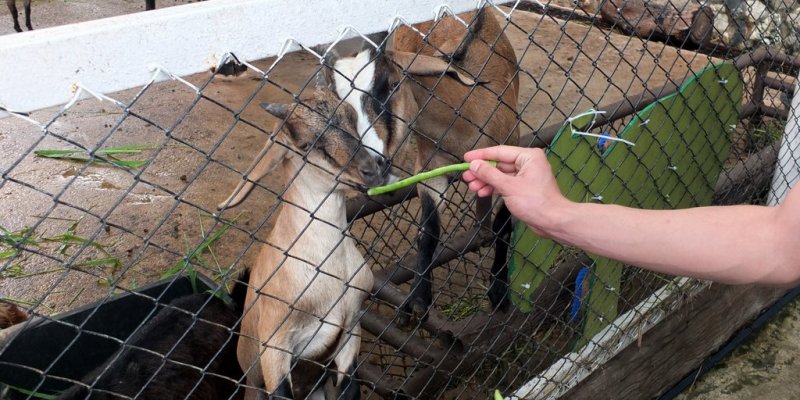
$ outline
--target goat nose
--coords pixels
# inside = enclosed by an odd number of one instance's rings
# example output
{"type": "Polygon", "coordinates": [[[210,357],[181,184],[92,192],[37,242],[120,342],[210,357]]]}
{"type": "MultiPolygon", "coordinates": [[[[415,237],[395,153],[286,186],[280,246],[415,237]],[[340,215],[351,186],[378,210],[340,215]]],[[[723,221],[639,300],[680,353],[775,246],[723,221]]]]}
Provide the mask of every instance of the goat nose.
{"type": "Polygon", "coordinates": [[[376,163],[379,169],[384,169],[387,163],[387,162],[386,158],[380,155],[374,157],[376,163]]]}
{"type": "Polygon", "coordinates": [[[373,167],[365,167],[359,168],[359,171],[362,175],[363,182],[366,187],[372,187],[380,185],[384,183],[385,179],[384,179],[380,169],[374,167],[374,164],[373,167]]]}
{"type": "Polygon", "coordinates": [[[374,169],[366,167],[362,167],[361,169],[360,167],[360,173],[366,178],[371,178],[378,175],[378,171],[374,169]]]}
{"type": "Polygon", "coordinates": [[[391,168],[391,161],[382,155],[379,155],[374,157],[376,163],[379,171],[385,176],[390,172],[391,168]]]}

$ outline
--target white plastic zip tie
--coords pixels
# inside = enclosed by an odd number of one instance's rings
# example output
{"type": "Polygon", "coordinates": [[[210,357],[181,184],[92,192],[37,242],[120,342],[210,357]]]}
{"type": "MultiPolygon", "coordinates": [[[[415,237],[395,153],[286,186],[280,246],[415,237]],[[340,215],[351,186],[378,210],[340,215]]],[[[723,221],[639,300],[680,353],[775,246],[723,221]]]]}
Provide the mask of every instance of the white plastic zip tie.
{"type": "Polygon", "coordinates": [[[469,28],[469,24],[457,15],[456,14],[449,5],[445,4],[441,4],[435,8],[434,12],[435,14],[434,21],[440,21],[444,17],[448,15],[452,17],[466,27],[469,28]]]}
{"type": "Polygon", "coordinates": [[[425,34],[419,30],[410,23],[403,17],[397,14],[392,20],[389,31],[389,33],[393,32],[399,25],[403,25],[408,27],[418,34],[422,37],[425,37],[425,34]]]}
{"type": "MultiPolygon", "coordinates": [[[[592,122],[588,126],[594,125],[597,114],[598,115],[607,113],[604,111],[600,111],[593,109],[587,111],[572,117],[567,118],[566,123],[570,124],[573,134],[583,136],[587,136],[616,141],[624,143],[630,146],[635,146],[635,143],[618,137],[608,135],[604,135],[581,131],[577,130],[573,125],[572,127],[572,122],[580,118],[582,118],[588,115],[592,115],[593,117],[592,122]]],[[[645,123],[650,121],[648,119],[645,123]]]]}
{"type": "Polygon", "coordinates": [[[232,53],[229,52],[224,55],[217,67],[218,69],[222,66],[229,61],[233,60],[241,64],[246,66],[250,70],[254,71],[263,77],[266,75],[262,70],[256,67],[250,63],[242,60],[237,57],[232,53]]]}
{"type": "MultiPolygon", "coordinates": [[[[297,48],[307,51],[317,58],[321,65],[324,61],[324,57],[313,49],[303,44],[293,37],[288,37],[284,42],[274,61],[273,62],[264,74],[265,76],[269,74],[283,57],[292,49],[297,48]]],[[[348,30],[351,30],[363,38],[368,39],[362,35],[352,27],[346,26],[340,33],[336,40],[332,42],[326,50],[325,54],[331,50],[341,39],[348,30]]]]}
{"type": "Polygon", "coordinates": [[[298,46],[302,48],[302,46],[297,40],[292,37],[288,37],[284,42],[281,48],[277,54],[276,53],[275,59],[272,64],[268,67],[266,72],[262,72],[262,75],[265,77],[275,68],[280,61],[286,54],[292,46],[293,44],[298,46]]]}
{"type": "Polygon", "coordinates": [[[5,112],[11,116],[27,122],[32,124],[38,127],[44,131],[46,129],[44,125],[37,121],[22,113],[11,110],[4,106],[5,105],[0,104],[0,112],[5,112]]]}
{"type": "MultiPolygon", "coordinates": [[[[511,11],[507,13],[500,8],[494,1],[490,0],[477,0],[477,8],[481,7],[485,4],[490,7],[494,8],[496,10],[504,16],[506,20],[510,20],[513,13],[517,8],[521,0],[517,0],[511,8],[511,11]]],[[[542,3],[538,0],[527,0],[534,3],[535,3],[544,9],[548,8],[542,3]]]]}
{"type": "MultiPolygon", "coordinates": [[[[348,32],[353,32],[356,36],[360,37],[367,42],[374,48],[378,49],[378,44],[377,44],[367,36],[358,31],[354,26],[350,25],[346,25],[339,28],[339,32],[334,42],[330,45],[326,51],[326,53],[332,49],[336,44],[343,40],[348,32]]],[[[319,58],[322,59],[322,56],[319,58]]]]}
{"type": "MultiPolygon", "coordinates": [[[[598,115],[604,114],[607,112],[605,111],[600,111],[593,109],[591,109],[572,117],[567,118],[567,122],[571,124],[575,119],[581,118],[587,115],[592,115],[595,117],[598,115]]],[[[592,124],[594,124],[594,120],[593,118],[592,124]]]]}
{"type": "Polygon", "coordinates": [[[193,84],[178,76],[169,71],[162,66],[154,63],[149,65],[149,69],[153,72],[153,81],[155,81],[160,73],[172,79],[182,83],[191,88],[198,94],[201,92],[199,88],[193,84]]]}
{"type": "Polygon", "coordinates": [[[125,104],[117,100],[103,94],[90,89],[79,82],[77,82],[72,84],[71,90],[74,94],[70,101],[63,106],[62,112],[68,110],[77,103],[80,99],[83,92],[87,93],[101,101],[108,101],[113,103],[122,109],[126,109],[127,107],[125,104]]]}
{"type": "Polygon", "coordinates": [[[572,134],[583,136],[588,136],[621,142],[626,144],[630,146],[635,146],[635,143],[618,137],[613,136],[609,136],[598,134],[588,132],[578,131],[573,130],[572,134]]]}
{"type": "Polygon", "coordinates": [[[648,119],[644,121],[639,124],[639,126],[644,126],[650,123],[650,119],[648,119]]]}
{"type": "Polygon", "coordinates": [[[276,55],[276,62],[284,57],[289,51],[292,47],[294,45],[302,48],[302,44],[293,37],[288,37],[284,42],[280,50],[276,55]]]}
{"type": "Polygon", "coordinates": [[[246,61],[241,61],[240,59],[240,63],[246,66],[250,69],[256,72],[262,76],[263,77],[265,77],[267,74],[263,71],[252,64],[246,61]]]}

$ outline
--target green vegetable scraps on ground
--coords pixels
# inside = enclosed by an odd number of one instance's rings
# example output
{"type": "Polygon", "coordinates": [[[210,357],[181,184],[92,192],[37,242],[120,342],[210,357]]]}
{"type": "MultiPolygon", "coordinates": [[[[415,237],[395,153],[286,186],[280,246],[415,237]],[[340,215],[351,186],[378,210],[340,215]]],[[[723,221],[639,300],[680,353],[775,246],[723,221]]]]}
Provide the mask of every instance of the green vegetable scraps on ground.
{"type": "Polygon", "coordinates": [[[117,156],[121,155],[140,154],[144,150],[151,150],[157,147],[153,145],[132,145],[126,146],[111,147],[95,151],[95,156],[92,160],[85,151],[81,150],[51,149],[38,150],[33,153],[41,157],[70,160],[97,163],[100,164],[110,164],[132,169],[140,168],[149,160],[120,160],[117,156]]]}
{"type": "MultiPolygon", "coordinates": [[[[367,194],[370,196],[374,196],[394,191],[407,186],[426,180],[453,172],[462,172],[469,169],[469,162],[454,164],[434,169],[430,171],[423,172],[405,179],[396,182],[392,184],[372,188],[368,190],[367,194]]],[[[485,161],[494,167],[497,165],[497,161],[485,161]]]]}
{"type": "Polygon", "coordinates": [[[182,271],[188,277],[194,293],[198,293],[196,282],[198,276],[193,264],[195,263],[208,268],[208,264],[202,256],[206,252],[210,253],[220,273],[218,276],[224,276],[225,272],[221,267],[214,252],[213,246],[227,231],[237,220],[242,214],[242,212],[231,220],[222,220],[223,226],[218,229],[211,235],[207,237],[208,233],[200,220],[201,236],[204,240],[194,248],[188,251],[186,255],[180,260],[179,260],[161,275],[161,279],[167,279],[175,276],[182,271]]]}
{"type": "MultiPolygon", "coordinates": [[[[85,267],[93,267],[102,269],[106,267],[111,267],[110,276],[115,276],[118,269],[124,266],[121,260],[111,255],[107,249],[115,244],[102,244],[78,235],[77,230],[82,218],[76,220],[68,227],[65,233],[59,235],[46,237],[39,234],[26,227],[17,231],[11,231],[0,225],[0,261],[24,256],[25,246],[41,248],[45,250],[52,250],[60,256],[71,257],[70,250],[74,247],[82,247],[91,248],[98,252],[100,257],[74,263],[68,267],[78,269],[85,267]],[[47,244],[57,245],[58,247],[54,249],[47,244]]],[[[65,271],[67,267],[63,266],[31,272],[26,271],[24,263],[17,263],[0,269],[0,279],[7,278],[26,278],[34,276],[65,271]]],[[[98,282],[101,286],[111,281],[111,278],[101,278],[98,282]]]]}
{"type": "Polygon", "coordinates": [[[20,230],[12,232],[1,226],[0,227],[0,246],[8,248],[4,249],[0,249],[0,260],[16,257],[18,254],[18,247],[23,245],[38,246],[37,242],[31,236],[29,228],[24,228],[20,230]]]}

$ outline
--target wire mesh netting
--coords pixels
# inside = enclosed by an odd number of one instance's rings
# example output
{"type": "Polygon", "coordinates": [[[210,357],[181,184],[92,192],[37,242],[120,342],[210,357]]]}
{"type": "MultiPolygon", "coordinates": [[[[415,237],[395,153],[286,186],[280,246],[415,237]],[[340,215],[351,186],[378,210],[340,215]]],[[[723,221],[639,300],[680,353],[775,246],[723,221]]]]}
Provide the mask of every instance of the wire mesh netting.
{"type": "Polygon", "coordinates": [[[782,194],[771,181],[795,179],[789,162],[776,162],[786,126],[797,69],[798,22],[795,3],[769,2],[607,2],[488,4],[473,12],[453,15],[443,8],[439,19],[414,25],[396,23],[387,34],[368,35],[313,48],[294,42],[296,50],[265,60],[240,60],[230,54],[213,73],[179,77],[157,66],[150,85],[108,95],[77,85],[76,100],[58,109],[15,114],[12,104],[1,105],[11,116],[1,120],[0,305],[0,381],[6,398],[249,398],[265,391],[277,398],[305,398],[315,394],[329,398],[485,398],[496,392],[533,399],[559,394],[637,332],[654,311],[672,311],[705,283],[653,274],[540,238],[509,215],[499,199],[476,200],[455,172],[378,196],[366,196],[365,189],[461,160],[466,150],[498,144],[545,147],[562,191],[573,200],[653,208],[680,208],[710,204],[764,204],[782,194]]]}

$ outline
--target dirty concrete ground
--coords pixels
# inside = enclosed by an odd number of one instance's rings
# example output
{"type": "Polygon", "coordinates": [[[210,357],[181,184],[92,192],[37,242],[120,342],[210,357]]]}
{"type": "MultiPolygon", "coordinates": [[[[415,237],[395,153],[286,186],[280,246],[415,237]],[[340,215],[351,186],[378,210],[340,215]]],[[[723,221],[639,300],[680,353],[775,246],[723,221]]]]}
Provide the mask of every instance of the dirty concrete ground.
{"type": "Polygon", "coordinates": [[[800,386],[797,381],[798,359],[800,350],[800,299],[795,299],[782,310],[756,334],[680,395],[676,400],[733,400],[756,399],[776,399],[787,400],[800,398],[800,386]]]}
{"type": "MultiPolygon", "coordinates": [[[[0,297],[16,301],[41,314],[56,314],[156,280],[220,226],[210,214],[235,186],[263,144],[275,121],[255,107],[261,101],[291,101],[279,86],[297,94],[315,70],[316,61],[305,53],[293,53],[282,60],[271,75],[271,83],[265,84],[250,74],[235,79],[217,78],[207,84],[199,100],[190,88],[173,81],[155,84],[133,103],[131,116],[107,102],[84,100],[49,125],[49,134],[43,138],[37,127],[9,117],[0,121],[0,168],[9,179],[0,188],[0,226],[12,232],[32,228],[38,241],[27,246],[30,251],[7,263],[0,284],[0,297]],[[86,148],[133,145],[154,147],[127,159],[152,159],[143,169],[130,169],[41,158],[32,154],[32,150],[74,148],[74,143],[86,148]],[[94,244],[79,251],[84,238],[94,244]],[[233,117],[241,109],[241,119],[233,117]]],[[[523,117],[522,135],[559,122],[583,110],[617,101],[628,95],[659,87],[669,80],[682,81],[690,70],[698,70],[709,63],[708,57],[583,25],[522,12],[516,13],[506,31],[513,44],[522,68],[519,108],[523,117]]],[[[199,270],[217,279],[229,269],[250,264],[259,245],[272,225],[271,211],[283,184],[280,177],[268,176],[242,205],[221,215],[235,223],[202,255],[199,270]]],[[[417,207],[413,202],[356,223],[351,232],[360,241],[375,270],[390,265],[413,248],[417,207]]],[[[143,10],[144,0],[43,0],[34,2],[33,22],[36,29],[143,10]]],[[[442,295],[436,303],[441,308],[485,292],[486,270],[492,252],[484,252],[454,261],[437,271],[436,281],[442,295]]],[[[460,195],[453,191],[454,200],[444,217],[446,235],[469,228],[473,222],[460,195]]],[[[7,10],[0,6],[0,34],[13,32],[7,10]]],[[[32,118],[41,122],[52,121],[57,109],[34,112],[32,118]]],[[[111,95],[127,104],[137,95],[139,88],[111,95]]],[[[205,85],[210,76],[200,74],[186,78],[195,85],[205,85]]],[[[159,8],[187,2],[159,0],[159,8]]],[[[270,66],[271,59],[255,62],[261,69],[270,66]]],[[[502,382],[510,387],[523,383],[519,379],[502,382]]]]}
{"type": "MultiPolygon", "coordinates": [[[[41,29],[49,27],[92,20],[143,11],[145,7],[145,0],[32,0],[32,24],[34,29],[41,29]]],[[[15,33],[8,8],[4,4],[0,9],[0,34],[15,33]]],[[[195,2],[197,0],[157,0],[157,7],[162,8],[195,2]]],[[[24,22],[24,12],[21,6],[22,1],[17,1],[17,7],[20,14],[20,20],[24,22]]]]}

